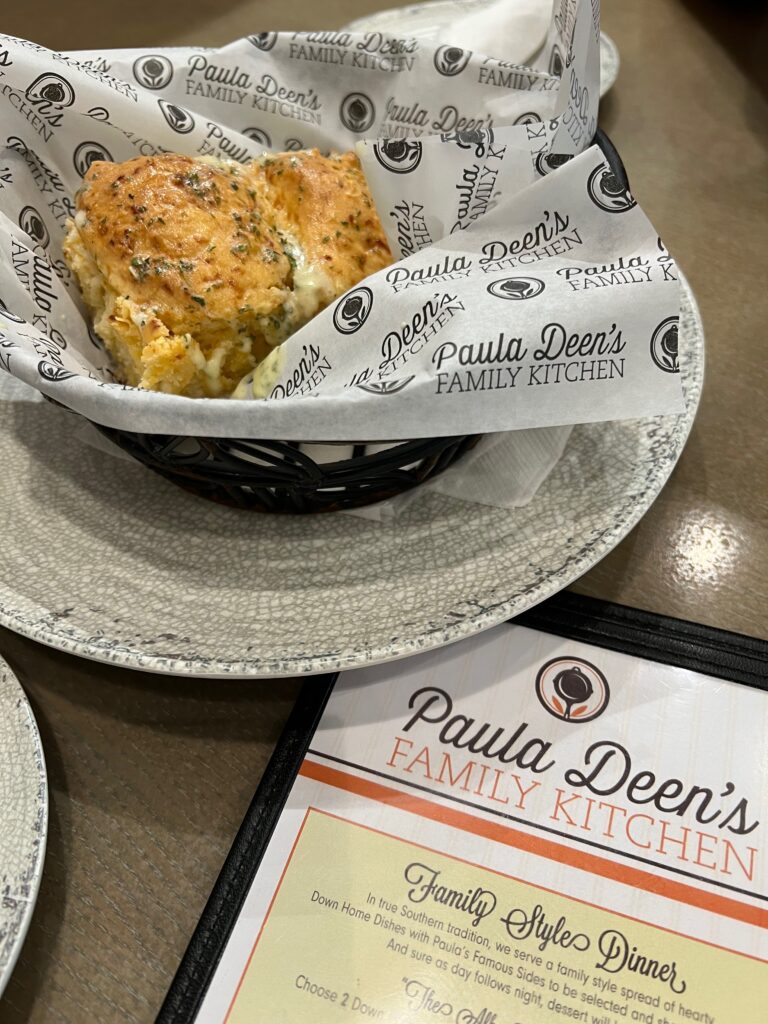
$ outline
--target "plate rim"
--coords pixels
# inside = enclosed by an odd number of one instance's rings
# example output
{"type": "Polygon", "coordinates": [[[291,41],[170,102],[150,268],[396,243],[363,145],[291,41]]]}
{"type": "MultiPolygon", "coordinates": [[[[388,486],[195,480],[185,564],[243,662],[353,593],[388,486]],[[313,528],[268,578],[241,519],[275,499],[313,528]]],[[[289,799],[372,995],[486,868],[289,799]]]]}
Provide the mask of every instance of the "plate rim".
{"type": "MultiPolygon", "coordinates": [[[[0,625],[49,647],[92,661],[161,675],[218,679],[253,679],[286,678],[349,670],[364,665],[387,663],[453,643],[490,628],[532,607],[570,585],[610,553],[637,524],[659,495],[680,458],[689,437],[700,401],[705,367],[705,342],[701,313],[692,289],[678,265],[681,294],[697,326],[695,334],[698,344],[688,350],[692,358],[689,386],[684,392],[685,411],[677,414],[679,443],[652,492],[634,505],[632,512],[618,525],[609,525],[591,546],[589,556],[578,561],[572,572],[564,564],[531,592],[517,594],[485,607],[475,616],[467,616],[410,638],[400,638],[385,645],[347,650],[343,654],[299,655],[264,660],[243,658],[180,658],[149,654],[97,635],[75,637],[57,632],[51,622],[52,610],[40,607],[39,619],[30,623],[25,612],[7,608],[7,588],[0,585],[0,625]]],[[[669,417],[640,418],[639,423],[648,423],[669,417]]]]}
{"type": "Polygon", "coordinates": [[[38,774],[38,799],[36,806],[40,827],[39,838],[32,845],[32,852],[27,869],[32,871],[29,880],[29,897],[23,900],[17,900],[17,915],[9,918],[12,937],[9,957],[4,963],[0,961],[0,999],[15,968],[27,936],[39,893],[44,868],[47,845],[50,802],[45,754],[36,718],[28,698],[16,674],[6,660],[0,654],[0,682],[6,683],[16,690],[19,699],[23,705],[27,722],[20,727],[30,744],[38,774]]]}

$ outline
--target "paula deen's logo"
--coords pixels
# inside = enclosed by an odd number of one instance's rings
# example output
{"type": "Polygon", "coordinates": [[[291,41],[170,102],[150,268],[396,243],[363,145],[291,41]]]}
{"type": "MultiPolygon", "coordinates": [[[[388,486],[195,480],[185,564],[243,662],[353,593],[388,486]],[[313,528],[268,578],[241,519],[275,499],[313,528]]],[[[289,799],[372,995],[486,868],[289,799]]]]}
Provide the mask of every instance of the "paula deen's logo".
{"type": "Polygon", "coordinates": [[[375,108],[371,99],[365,94],[358,92],[353,92],[343,98],[340,108],[340,116],[342,123],[351,131],[359,134],[369,130],[375,119],[375,108]]]}
{"type": "Polygon", "coordinates": [[[493,282],[487,287],[487,292],[496,297],[511,300],[523,300],[532,298],[541,293],[545,287],[544,283],[539,279],[531,277],[512,277],[493,282]]]}
{"type": "Polygon", "coordinates": [[[360,389],[370,394],[385,395],[392,395],[400,392],[414,379],[415,375],[411,375],[404,378],[396,379],[389,379],[382,381],[366,383],[362,383],[355,385],[360,389]]]}
{"type": "Polygon", "coordinates": [[[69,107],[74,103],[75,95],[74,90],[67,80],[54,73],[44,73],[34,80],[26,90],[25,94],[28,99],[44,108],[45,104],[57,108],[69,107]]]}
{"type": "Polygon", "coordinates": [[[182,134],[186,134],[192,131],[195,125],[194,119],[190,113],[186,109],[158,98],[158,103],[165,118],[170,127],[175,131],[182,134]]]}
{"type": "Polygon", "coordinates": [[[588,178],[587,187],[588,193],[593,202],[601,209],[610,213],[619,213],[627,211],[636,205],[636,201],[629,191],[627,183],[621,181],[611,169],[601,165],[594,169],[588,178]]]}
{"type": "Polygon", "coordinates": [[[559,168],[572,159],[572,155],[568,154],[563,154],[549,153],[542,151],[537,156],[535,162],[535,166],[538,173],[543,176],[559,168]]]}
{"type": "Polygon", "coordinates": [[[561,77],[564,67],[562,55],[558,47],[554,45],[550,56],[549,67],[548,69],[550,74],[556,77],[561,77]]]}
{"type": "Polygon", "coordinates": [[[46,381],[52,383],[59,383],[63,381],[77,376],[77,374],[58,365],[56,365],[46,360],[41,360],[38,364],[38,374],[46,381]]]}
{"type": "Polygon", "coordinates": [[[38,211],[33,206],[26,206],[21,211],[19,217],[19,224],[22,229],[35,243],[45,249],[50,241],[49,233],[38,211]]]}
{"type": "Polygon", "coordinates": [[[543,707],[556,718],[566,722],[584,722],[594,720],[607,708],[610,695],[608,683],[603,673],[591,663],[579,658],[558,657],[549,661],[540,668],[536,678],[536,693],[543,707]]]}
{"type": "Polygon", "coordinates": [[[160,55],[147,55],[137,59],[133,65],[133,74],[139,84],[151,90],[156,90],[166,87],[173,78],[173,65],[167,57],[160,55]]]}
{"type": "Polygon", "coordinates": [[[490,148],[494,140],[494,133],[492,128],[478,128],[469,130],[460,130],[441,134],[440,138],[442,143],[454,143],[459,148],[467,150],[473,148],[476,157],[483,157],[490,148]]]}
{"type": "Polygon", "coordinates": [[[373,294],[370,288],[363,285],[354,289],[341,299],[334,310],[333,321],[335,327],[341,334],[353,334],[362,327],[369,315],[373,304],[373,294]]]}
{"type": "Polygon", "coordinates": [[[2,299],[0,299],[0,316],[1,316],[15,323],[22,324],[26,323],[25,319],[9,310],[2,299]]]}
{"type": "Polygon", "coordinates": [[[536,112],[526,112],[517,117],[514,122],[515,125],[522,124],[540,123],[542,119],[536,112]]]}
{"type": "Polygon", "coordinates": [[[454,76],[462,72],[467,65],[472,55],[471,51],[462,49],[454,46],[441,46],[436,51],[434,57],[434,64],[436,69],[441,75],[448,76],[454,76]]]}
{"type": "Polygon", "coordinates": [[[271,139],[269,134],[263,129],[256,127],[247,127],[242,130],[242,134],[261,145],[271,149],[271,139]]]}
{"type": "Polygon", "coordinates": [[[665,372],[679,373],[678,342],[678,336],[679,316],[671,316],[662,321],[653,332],[650,345],[651,355],[656,365],[665,372]]]}
{"type": "Polygon", "coordinates": [[[251,44],[258,49],[265,52],[271,50],[276,43],[278,34],[275,32],[264,32],[253,35],[250,35],[246,37],[251,44]]]}
{"type": "Polygon", "coordinates": [[[377,160],[384,168],[395,173],[408,173],[414,170],[420,164],[422,153],[422,145],[418,140],[396,139],[389,139],[374,144],[374,154],[377,160]]]}
{"type": "Polygon", "coordinates": [[[76,171],[82,176],[84,176],[92,164],[97,161],[102,161],[113,162],[110,152],[98,143],[88,141],[84,141],[77,146],[73,155],[73,161],[76,171]]]}

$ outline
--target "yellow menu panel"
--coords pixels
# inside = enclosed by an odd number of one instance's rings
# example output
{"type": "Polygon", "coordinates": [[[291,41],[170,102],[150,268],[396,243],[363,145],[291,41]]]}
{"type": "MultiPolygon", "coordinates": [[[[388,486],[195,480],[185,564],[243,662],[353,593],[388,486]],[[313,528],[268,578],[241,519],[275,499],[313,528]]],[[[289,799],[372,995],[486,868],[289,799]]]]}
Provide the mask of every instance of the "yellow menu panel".
{"type": "Polygon", "coordinates": [[[552,892],[310,808],[227,1016],[227,1024],[355,1024],[371,1020],[390,1024],[573,1024],[623,1024],[765,1024],[768,1001],[768,966],[763,962],[696,941],[552,892]]]}

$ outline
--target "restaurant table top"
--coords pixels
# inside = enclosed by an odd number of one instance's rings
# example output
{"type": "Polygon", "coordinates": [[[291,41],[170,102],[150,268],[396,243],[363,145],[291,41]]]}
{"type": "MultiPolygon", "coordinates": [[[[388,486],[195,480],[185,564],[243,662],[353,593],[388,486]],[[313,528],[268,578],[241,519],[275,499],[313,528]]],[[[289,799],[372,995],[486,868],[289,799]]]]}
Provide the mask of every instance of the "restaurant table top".
{"type": "MultiPolygon", "coordinates": [[[[582,593],[759,637],[768,637],[768,414],[765,346],[768,309],[765,269],[768,232],[766,18],[760,7],[677,0],[604,0],[602,26],[620,48],[621,66],[617,83],[601,104],[600,122],[623,156],[635,195],[687,276],[699,301],[706,335],[706,375],[701,407],[686,448],[664,491],[636,528],[572,588],[582,593]]],[[[50,802],[48,849],[38,903],[19,961],[0,1004],[1,1024],[28,1022],[149,1021],[154,1018],[301,684],[296,680],[224,681],[163,677],[80,660],[2,630],[0,651],[16,672],[33,705],[46,755],[50,802]]],[[[4,5],[0,29],[58,50],[184,44],[220,45],[238,36],[267,29],[330,29],[391,4],[389,0],[265,0],[259,3],[194,0],[178,3],[41,0],[4,5]]]]}

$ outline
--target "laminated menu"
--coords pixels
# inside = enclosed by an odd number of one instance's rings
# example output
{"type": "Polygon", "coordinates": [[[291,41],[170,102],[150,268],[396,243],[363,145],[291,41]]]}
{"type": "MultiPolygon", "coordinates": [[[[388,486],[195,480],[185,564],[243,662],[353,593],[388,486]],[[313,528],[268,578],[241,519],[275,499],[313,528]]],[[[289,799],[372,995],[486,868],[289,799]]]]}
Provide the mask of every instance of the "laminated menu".
{"type": "MultiPolygon", "coordinates": [[[[0,165],[0,362],[4,369],[97,423],[116,428],[170,434],[315,440],[378,440],[488,432],[681,412],[678,342],[679,288],[675,263],[629,189],[621,163],[609,144],[597,145],[599,78],[599,3],[582,0],[557,0],[545,45],[527,68],[490,53],[379,32],[259,32],[217,50],[198,47],[58,54],[26,40],[0,36],[0,109],[5,145],[0,165]],[[269,150],[288,149],[357,150],[396,261],[347,292],[282,344],[235,391],[240,400],[184,398],[126,386],[116,381],[62,255],[61,243],[81,178],[93,162],[169,152],[243,163],[269,150]]],[[[351,226],[329,224],[329,231],[353,230],[351,226]]],[[[294,276],[306,272],[299,256],[294,276]]]]}
{"type": "Polygon", "coordinates": [[[311,682],[272,764],[160,1015],[161,1024],[195,1020],[201,1024],[328,1024],[364,1020],[409,1024],[438,1020],[460,1024],[621,1024],[763,1024],[768,998],[768,867],[766,862],[768,693],[764,691],[765,644],[667,619],[566,597],[528,614],[525,625],[505,624],[453,646],[395,663],[345,672],[334,684],[311,682]]]}

